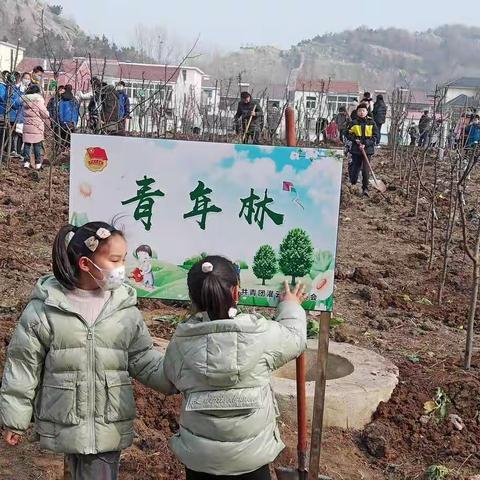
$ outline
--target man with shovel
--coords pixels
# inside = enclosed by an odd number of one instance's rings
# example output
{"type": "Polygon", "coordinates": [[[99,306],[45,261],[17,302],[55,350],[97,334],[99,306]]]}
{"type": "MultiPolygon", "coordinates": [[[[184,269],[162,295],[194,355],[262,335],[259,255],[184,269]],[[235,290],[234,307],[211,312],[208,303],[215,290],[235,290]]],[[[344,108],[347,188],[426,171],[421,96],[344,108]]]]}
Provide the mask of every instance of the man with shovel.
{"type": "Polygon", "coordinates": [[[245,91],[241,93],[241,97],[234,120],[235,126],[236,124],[237,133],[242,133],[242,139],[243,143],[250,143],[251,138],[253,144],[259,144],[259,139],[260,133],[263,127],[263,110],[257,101],[253,100],[249,92],[245,91]]]}
{"type": "Polygon", "coordinates": [[[362,191],[363,195],[368,196],[369,177],[370,169],[370,159],[374,153],[376,140],[378,135],[378,127],[372,118],[368,117],[368,105],[364,103],[360,103],[357,108],[356,113],[356,117],[351,123],[347,132],[347,137],[352,143],[350,150],[352,159],[349,165],[349,177],[352,185],[356,185],[361,170],[362,172],[362,191]]]}

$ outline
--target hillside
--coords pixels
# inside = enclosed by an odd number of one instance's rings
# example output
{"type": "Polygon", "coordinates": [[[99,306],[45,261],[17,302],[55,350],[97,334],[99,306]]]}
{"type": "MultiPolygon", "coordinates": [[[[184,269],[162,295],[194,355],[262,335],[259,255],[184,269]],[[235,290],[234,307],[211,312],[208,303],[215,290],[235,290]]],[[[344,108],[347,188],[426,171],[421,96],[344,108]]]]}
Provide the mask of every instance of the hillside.
{"type": "Polygon", "coordinates": [[[83,56],[89,54],[96,57],[114,58],[124,61],[135,61],[146,60],[132,47],[119,47],[114,43],[109,41],[105,35],[99,36],[89,36],[72,20],[68,19],[62,15],[62,7],[57,5],[50,5],[40,0],[1,0],[0,17],[0,40],[7,41],[13,44],[19,43],[26,48],[26,56],[66,58],[73,56],[83,56]]]}
{"type": "Polygon", "coordinates": [[[271,47],[260,47],[244,49],[236,52],[200,60],[200,65],[207,71],[220,78],[237,75],[241,72],[244,77],[259,85],[271,82],[272,77],[277,78],[276,83],[284,83],[291,70],[299,66],[301,57],[304,61],[300,74],[305,79],[322,77],[327,78],[358,80],[360,84],[371,89],[409,83],[413,86],[431,88],[438,82],[442,82],[455,77],[480,75],[480,28],[460,25],[445,25],[438,28],[420,32],[411,32],[406,30],[393,28],[373,30],[363,27],[334,34],[324,34],[303,41],[287,50],[282,50],[271,47]]]}
{"type": "MultiPolygon", "coordinates": [[[[480,28],[460,25],[445,25],[440,27],[420,32],[412,32],[398,28],[372,29],[364,27],[333,34],[329,33],[306,39],[289,49],[284,50],[271,46],[244,48],[234,52],[202,54],[192,62],[210,74],[213,79],[237,79],[239,75],[257,91],[271,84],[284,84],[289,77],[300,76],[307,80],[331,77],[338,80],[357,80],[366,88],[389,88],[394,85],[409,85],[431,89],[435,84],[455,77],[480,75],[480,28]]],[[[114,58],[118,60],[152,62],[152,56],[140,45],[119,48],[105,36],[88,36],[74,21],[63,17],[61,7],[47,4],[40,0],[3,0],[0,12],[0,39],[15,43],[20,39],[20,43],[26,47],[28,56],[52,56],[52,51],[57,58],[75,55],[114,58]],[[42,31],[42,11],[44,27],[42,31]]]]}

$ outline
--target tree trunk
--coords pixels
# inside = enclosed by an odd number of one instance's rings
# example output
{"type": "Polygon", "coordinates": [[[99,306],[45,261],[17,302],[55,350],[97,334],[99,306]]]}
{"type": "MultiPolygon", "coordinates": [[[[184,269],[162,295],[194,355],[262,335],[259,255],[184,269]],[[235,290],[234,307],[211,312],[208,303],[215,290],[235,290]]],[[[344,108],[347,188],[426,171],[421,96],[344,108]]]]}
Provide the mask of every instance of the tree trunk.
{"type": "Polygon", "coordinates": [[[448,267],[450,258],[449,251],[455,223],[457,212],[458,198],[454,191],[454,184],[455,180],[458,181],[458,169],[454,166],[451,175],[449,203],[449,211],[444,246],[443,266],[438,293],[437,303],[441,306],[443,299],[443,295],[448,271],[448,267]]]}
{"type": "Polygon", "coordinates": [[[262,279],[262,286],[265,286],[266,284],[266,283],[265,279],[262,279]]]}
{"type": "Polygon", "coordinates": [[[296,284],[296,276],[294,275],[292,275],[292,286],[294,286],[295,288],[296,284]]]}

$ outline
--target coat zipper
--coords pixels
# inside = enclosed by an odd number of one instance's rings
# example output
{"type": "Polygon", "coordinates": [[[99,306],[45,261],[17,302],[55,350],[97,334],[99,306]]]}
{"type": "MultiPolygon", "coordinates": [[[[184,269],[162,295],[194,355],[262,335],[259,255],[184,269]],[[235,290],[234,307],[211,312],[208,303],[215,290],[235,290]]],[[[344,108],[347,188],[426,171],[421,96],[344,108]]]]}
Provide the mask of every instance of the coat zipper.
{"type": "Polygon", "coordinates": [[[90,436],[89,434],[90,446],[90,453],[96,453],[95,430],[95,400],[96,394],[95,379],[96,375],[94,343],[94,327],[99,321],[109,317],[113,312],[103,318],[102,317],[106,307],[110,303],[111,297],[110,297],[103,307],[95,322],[91,325],[79,314],[73,311],[66,309],[59,304],[56,304],[45,301],[46,305],[56,308],[64,312],[77,316],[87,328],[87,381],[89,386],[87,394],[89,401],[89,410],[90,414],[87,420],[89,424],[90,436]]]}
{"type": "Polygon", "coordinates": [[[90,446],[91,448],[89,453],[93,453],[96,451],[95,446],[95,379],[94,356],[94,340],[93,328],[89,327],[87,335],[88,349],[87,351],[88,379],[89,388],[88,389],[90,413],[88,417],[89,426],[90,434],[90,446]]]}

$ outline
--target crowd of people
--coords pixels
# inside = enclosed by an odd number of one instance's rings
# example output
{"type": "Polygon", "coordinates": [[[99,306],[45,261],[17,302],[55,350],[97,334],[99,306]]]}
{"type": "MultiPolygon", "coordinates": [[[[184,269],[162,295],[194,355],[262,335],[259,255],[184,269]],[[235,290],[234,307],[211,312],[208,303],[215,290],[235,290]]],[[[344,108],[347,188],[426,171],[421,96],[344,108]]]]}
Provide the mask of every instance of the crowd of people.
{"type": "Polygon", "coordinates": [[[126,124],[130,116],[130,104],[124,81],[119,81],[116,87],[107,84],[94,77],[91,82],[92,87],[91,92],[85,94],[79,93],[75,95],[72,84],[56,85],[53,92],[44,90],[44,68],[37,66],[30,72],[15,72],[3,71],[0,77],[0,153],[21,160],[25,168],[31,168],[31,156],[33,151],[36,169],[41,169],[44,157],[44,144],[46,128],[52,135],[54,148],[59,152],[68,152],[70,145],[70,135],[77,129],[80,118],[80,101],[88,99],[88,120],[91,131],[120,135],[126,135],[126,124]]]}
{"type": "MultiPolygon", "coordinates": [[[[477,112],[461,113],[461,115],[454,126],[450,128],[446,135],[446,144],[452,148],[471,148],[480,143],[480,116],[477,112]]],[[[419,124],[412,123],[408,130],[411,146],[419,146],[425,148],[438,146],[439,144],[443,122],[442,118],[435,119],[431,116],[429,111],[425,109],[418,123],[419,124]]]]}

